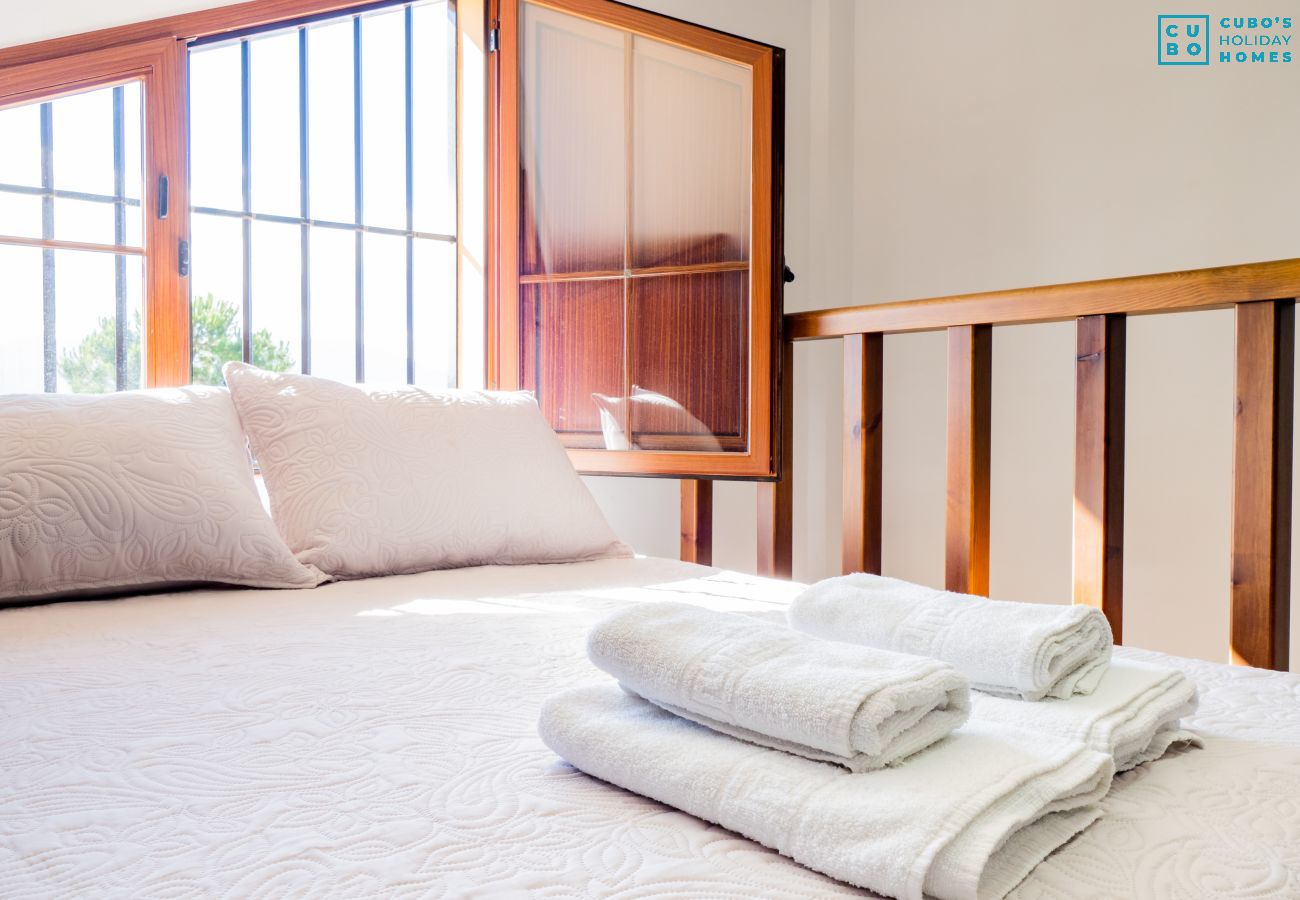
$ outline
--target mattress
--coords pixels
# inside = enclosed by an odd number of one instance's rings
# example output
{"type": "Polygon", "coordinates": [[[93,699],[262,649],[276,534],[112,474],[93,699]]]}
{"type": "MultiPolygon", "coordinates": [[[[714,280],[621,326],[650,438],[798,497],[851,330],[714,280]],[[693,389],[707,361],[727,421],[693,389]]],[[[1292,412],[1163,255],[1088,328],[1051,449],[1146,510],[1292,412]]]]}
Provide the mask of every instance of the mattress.
{"type": "MultiPolygon", "coordinates": [[[[534,730],[543,699],[562,687],[604,678],[584,660],[584,631],[596,617],[622,604],[667,598],[778,617],[798,586],[665,560],[638,558],[566,565],[460,570],[334,584],[310,591],[213,590],[0,610],[0,897],[617,897],[795,898],[869,895],[822,877],[744,838],[580,774],[545,749],[534,730]]],[[[1117,654],[1183,668],[1202,686],[1202,706],[1191,724],[1206,737],[1206,749],[1178,753],[1117,778],[1101,821],[1047,860],[1012,895],[1021,898],[1300,898],[1300,677],[1120,649],[1117,654]]]]}

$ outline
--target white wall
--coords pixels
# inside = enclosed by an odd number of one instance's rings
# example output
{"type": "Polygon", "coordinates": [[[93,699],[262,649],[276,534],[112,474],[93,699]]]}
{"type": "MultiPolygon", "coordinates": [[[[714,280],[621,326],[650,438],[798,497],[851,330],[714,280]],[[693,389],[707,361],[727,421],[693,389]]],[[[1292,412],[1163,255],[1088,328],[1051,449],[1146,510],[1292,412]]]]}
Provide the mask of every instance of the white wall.
{"type": "MultiPolygon", "coordinates": [[[[1300,183],[1293,174],[1300,143],[1300,64],[1180,69],[1155,66],[1155,16],[1168,6],[1132,0],[1098,0],[1085,6],[1060,0],[912,0],[639,0],[645,7],[782,46],[787,49],[787,256],[799,279],[787,289],[787,311],[1300,256],[1300,183]]],[[[1132,320],[1129,326],[1127,631],[1129,642],[1217,660],[1226,654],[1232,342],[1230,313],[1217,312],[1132,320]]],[[[993,595],[1063,603],[1068,599],[1073,408],[1073,333],[1066,324],[999,329],[994,338],[993,595]]],[[[885,563],[887,572],[935,584],[942,580],[943,337],[913,334],[887,340],[885,563]]],[[[833,573],[838,565],[839,351],[833,342],[797,347],[795,575],[805,580],[833,573]]],[[[213,5],[185,0],[54,0],[21,6],[6,0],[0,46],[213,5]]],[[[644,552],[674,556],[677,546],[677,484],[665,480],[589,479],[619,533],[644,552]]],[[[722,483],[716,487],[715,562],[735,569],[754,568],[754,486],[722,483]]],[[[1296,15],[1300,4],[1215,1],[1196,10],[1218,15],[1296,15]]],[[[1300,603],[1293,614],[1293,658],[1300,669],[1300,603]]]]}
{"type": "MultiPolygon", "coordinates": [[[[1300,256],[1300,182],[1290,176],[1300,141],[1300,60],[1290,65],[1161,69],[1154,60],[1157,3],[1108,0],[1087,4],[1017,0],[890,2],[883,0],[824,0],[812,4],[660,3],[651,6],[785,46],[791,57],[788,183],[790,265],[801,275],[787,297],[788,310],[922,297],[1300,256]],[[788,21],[795,8],[807,13],[807,27],[788,21]],[[852,114],[851,144],[841,129],[852,114]]],[[[1126,626],[1128,642],[1220,661],[1226,658],[1232,399],[1232,314],[1214,312],[1132,320],[1129,326],[1126,626]]],[[[1068,602],[1070,587],[1074,334],[1069,324],[999,329],[995,334],[992,592],[1000,598],[1068,602]]],[[[942,335],[910,335],[886,341],[885,571],[934,585],[942,583],[944,351],[942,335]]],[[[838,556],[839,352],[833,345],[800,346],[797,362],[796,578],[833,574],[838,556]]],[[[674,552],[676,501],[668,484],[657,483],[597,487],[611,517],[635,543],[653,553],[674,552]],[[653,508],[660,521],[633,521],[639,507],[653,508]]],[[[753,490],[727,484],[715,528],[719,565],[752,566],[753,490]]],[[[1217,15],[1300,15],[1296,0],[1279,10],[1218,0],[1203,11],[1217,15]]],[[[1300,609],[1293,605],[1293,658],[1300,669],[1300,609]]]]}

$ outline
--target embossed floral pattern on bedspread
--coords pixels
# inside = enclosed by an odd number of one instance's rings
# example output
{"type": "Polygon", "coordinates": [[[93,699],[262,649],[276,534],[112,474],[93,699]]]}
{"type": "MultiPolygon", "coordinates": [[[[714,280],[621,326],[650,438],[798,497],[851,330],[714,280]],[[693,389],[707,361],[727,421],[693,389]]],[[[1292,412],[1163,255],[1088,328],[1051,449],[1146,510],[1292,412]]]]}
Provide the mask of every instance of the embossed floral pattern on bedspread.
{"type": "MultiPolygon", "coordinates": [[[[311,592],[206,592],[0,611],[0,897],[13,898],[101,895],[143,897],[379,896],[453,898],[485,896],[783,898],[865,896],[732,834],[580,774],[549,753],[534,733],[541,701],[562,686],[604,679],[583,657],[585,630],[618,604],[670,598],[779,618],[796,587],[657,559],[446,571],[327,585],[311,592]]],[[[1195,726],[1207,736],[1207,749],[1175,755],[1123,776],[1106,802],[1107,816],[1039,868],[1014,896],[1022,898],[1214,897],[1295,898],[1300,892],[1300,677],[1176,661],[1204,685],[1195,726]]]]}

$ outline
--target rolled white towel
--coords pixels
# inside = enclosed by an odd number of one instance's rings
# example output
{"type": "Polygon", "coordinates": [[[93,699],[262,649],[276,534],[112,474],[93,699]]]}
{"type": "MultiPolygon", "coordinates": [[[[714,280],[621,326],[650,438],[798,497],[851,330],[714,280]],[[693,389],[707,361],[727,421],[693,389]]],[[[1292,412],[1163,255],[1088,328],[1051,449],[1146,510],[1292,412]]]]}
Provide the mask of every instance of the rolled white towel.
{"type": "Polygon", "coordinates": [[[973,689],[1034,700],[1088,693],[1095,689],[1111,658],[1112,637],[1108,622],[1099,610],[1091,607],[1007,602],[938,590],[882,576],[857,574],[822,580],[797,597],[787,611],[791,627],[819,637],[945,660],[969,677],[973,689]]]}
{"type": "Polygon", "coordinates": [[[1181,672],[1123,659],[1112,661],[1096,690],[1088,695],[1030,703],[978,693],[972,699],[972,719],[1080,740],[1095,750],[1113,755],[1117,771],[1124,771],[1163,755],[1173,743],[1202,747],[1201,737],[1181,727],[1180,718],[1195,711],[1197,702],[1196,686],[1181,672]]]}
{"type": "Polygon", "coordinates": [[[587,650],[592,663],[615,677],[628,690],[680,716],[743,740],[861,771],[892,765],[941,739],[967,719],[970,706],[968,680],[953,667],[940,661],[817,639],[770,621],[670,601],[627,606],[599,623],[589,632],[587,650]]]}
{"type": "Polygon", "coordinates": [[[1018,884],[1041,860],[1095,820],[1112,775],[1112,759],[1075,742],[1044,735],[1028,742],[1019,730],[973,721],[904,765],[860,774],[740,741],[676,716],[612,685],[579,687],[548,701],[542,709],[538,732],[551,749],[583,772],[740,833],[840,881],[905,900],[919,900],[923,895],[948,900],[998,900],[1018,884]]]}

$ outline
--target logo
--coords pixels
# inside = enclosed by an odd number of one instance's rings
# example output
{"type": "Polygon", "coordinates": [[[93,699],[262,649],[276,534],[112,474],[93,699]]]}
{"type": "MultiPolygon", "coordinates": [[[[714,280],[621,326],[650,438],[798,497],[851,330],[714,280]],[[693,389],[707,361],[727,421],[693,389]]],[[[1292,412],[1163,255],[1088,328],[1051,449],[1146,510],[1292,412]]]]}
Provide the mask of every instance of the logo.
{"type": "Polygon", "coordinates": [[[1208,50],[1209,34],[1209,15],[1159,15],[1158,20],[1158,64],[1172,66],[1209,65],[1210,59],[1208,50]]]}

